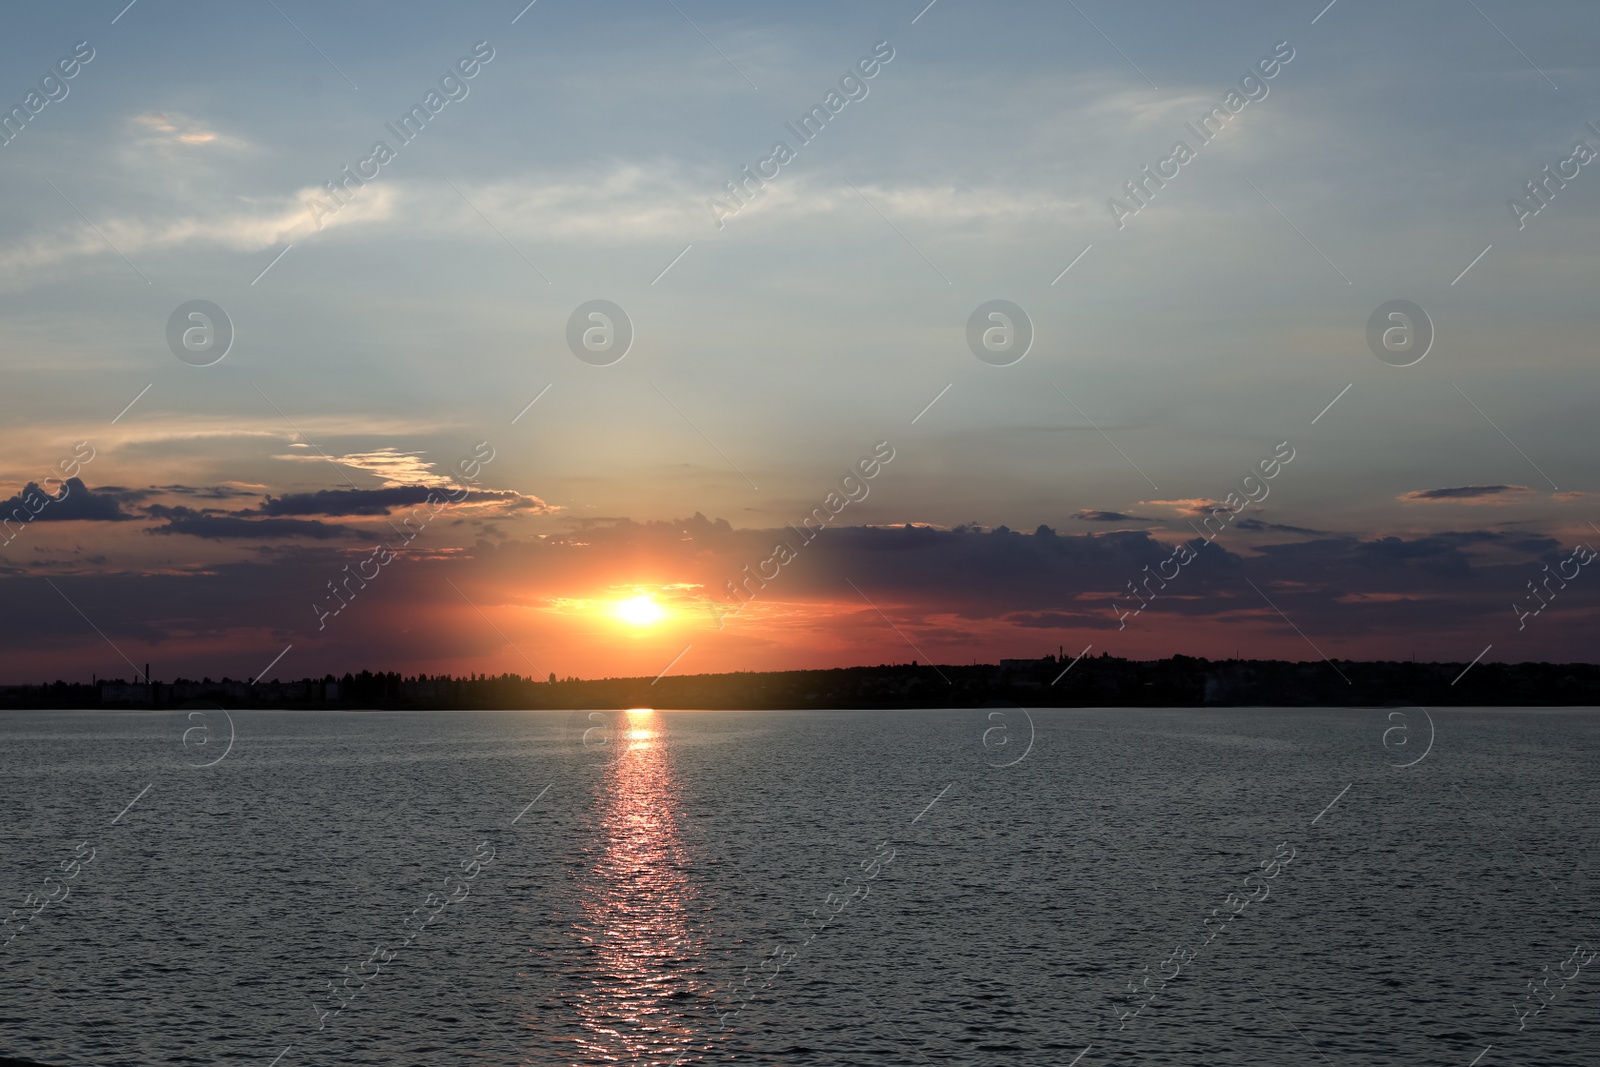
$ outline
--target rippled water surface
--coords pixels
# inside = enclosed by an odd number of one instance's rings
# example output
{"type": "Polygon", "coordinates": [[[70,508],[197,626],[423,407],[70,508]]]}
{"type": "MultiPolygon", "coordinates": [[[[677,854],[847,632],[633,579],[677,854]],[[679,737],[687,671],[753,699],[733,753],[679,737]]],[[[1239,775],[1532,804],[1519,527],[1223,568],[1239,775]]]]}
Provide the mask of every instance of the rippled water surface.
{"type": "Polygon", "coordinates": [[[0,888],[12,917],[0,939],[0,1052],[57,1064],[257,1063],[298,1064],[1262,1064],[1596,1064],[1600,939],[1594,874],[1600,713],[1582,710],[1333,711],[1232,709],[703,713],[50,712],[0,715],[0,888]]]}

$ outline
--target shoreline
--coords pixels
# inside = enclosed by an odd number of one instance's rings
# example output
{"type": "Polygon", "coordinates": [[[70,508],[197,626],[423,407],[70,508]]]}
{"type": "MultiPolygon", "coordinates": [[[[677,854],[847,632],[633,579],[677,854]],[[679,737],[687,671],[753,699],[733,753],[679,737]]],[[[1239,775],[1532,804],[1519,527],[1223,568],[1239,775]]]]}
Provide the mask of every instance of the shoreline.
{"type": "Polygon", "coordinates": [[[0,686],[0,709],[296,708],[306,710],[610,710],[644,706],[664,710],[792,710],[967,709],[994,706],[1100,708],[1304,707],[1309,708],[1468,707],[1600,707],[1600,664],[1375,661],[1206,660],[1182,655],[1148,662],[1103,656],[1068,661],[1065,656],[970,665],[901,664],[808,670],[595,679],[537,680],[519,675],[452,677],[369,672],[287,681],[205,680],[0,686]]]}

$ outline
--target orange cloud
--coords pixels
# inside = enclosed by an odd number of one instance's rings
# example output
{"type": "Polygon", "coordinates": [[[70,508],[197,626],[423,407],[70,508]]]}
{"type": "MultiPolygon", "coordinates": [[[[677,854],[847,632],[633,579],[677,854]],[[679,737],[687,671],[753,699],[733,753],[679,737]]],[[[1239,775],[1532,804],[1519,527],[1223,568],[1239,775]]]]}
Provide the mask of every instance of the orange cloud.
{"type": "Polygon", "coordinates": [[[1209,498],[1186,498],[1174,500],[1159,500],[1139,501],[1141,505],[1173,508],[1183,515],[1196,516],[1208,515],[1215,509],[1224,506],[1222,502],[1209,498]]]}

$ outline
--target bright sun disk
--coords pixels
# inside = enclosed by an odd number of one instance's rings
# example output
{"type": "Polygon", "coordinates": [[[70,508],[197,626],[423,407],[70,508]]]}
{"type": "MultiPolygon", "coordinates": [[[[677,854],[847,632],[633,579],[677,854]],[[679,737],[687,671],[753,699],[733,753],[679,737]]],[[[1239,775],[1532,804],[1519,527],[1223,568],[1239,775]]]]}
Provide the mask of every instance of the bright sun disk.
{"type": "Polygon", "coordinates": [[[663,619],[664,611],[649,595],[642,594],[618,603],[614,613],[624,621],[637,626],[644,626],[653,624],[663,619]]]}

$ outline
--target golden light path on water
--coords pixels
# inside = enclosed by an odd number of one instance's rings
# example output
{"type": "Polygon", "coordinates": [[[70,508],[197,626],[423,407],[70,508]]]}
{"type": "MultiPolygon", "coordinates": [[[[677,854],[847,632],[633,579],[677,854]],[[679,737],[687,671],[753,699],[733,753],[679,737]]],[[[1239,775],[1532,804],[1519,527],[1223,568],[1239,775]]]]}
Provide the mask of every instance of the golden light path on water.
{"type": "Polygon", "coordinates": [[[678,788],[663,741],[661,717],[649,709],[631,709],[617,726],[614,762],[603,768],[594,810],[597,832],[578,901],[581,915],[571,932],[584,944],[589,986],[572,995],[582,1028],[576,1037],[586,1063],[642,1063],[667,1062],[700,1037],[712,988],[703,973],[704,942],[691,926],[699,914],[697,886],[686,870],[688,858],[679,831],[678,788]]]}

